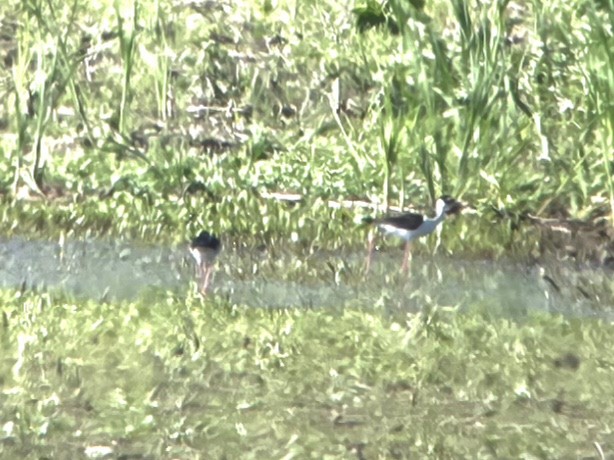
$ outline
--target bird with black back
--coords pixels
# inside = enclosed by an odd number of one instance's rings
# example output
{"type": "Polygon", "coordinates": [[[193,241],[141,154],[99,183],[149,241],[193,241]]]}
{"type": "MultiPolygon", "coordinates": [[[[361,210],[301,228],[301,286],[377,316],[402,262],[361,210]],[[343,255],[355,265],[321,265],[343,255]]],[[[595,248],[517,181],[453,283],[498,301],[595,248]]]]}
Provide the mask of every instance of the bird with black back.
{"type": "Polygon", "coordinates": [[[213,234],[207,231],[202,231],[198,236],[191,241],[189,248],[190,252],[197,264],[197,271],[198,280],[197,282],[198,290],[204,297],[212,280],[212,276],[215,268],[215,262],[222,248],[221,240],[213,234]]]}
{"type": "MultiPolygon", "coordinates": [[[[412,241],[420,237],[425,236],[431,233],[445,220],[446,216],[457,213],[462,209],[463,205],[458,201],[447,195],[439,197],[435,204],[435,217],[430,217],[417,213],[406,213],[387,216],[379,218],[367,217],[363,219],[363,222],[376,227],[385,234],[394,236],[405,241],[405,249],[401,270],[404,274],[408,272],[410,255],[410,246],[412,241]]],[[[375,238],[373,232],[369,232],[368,251],[366,268],[367,274],[370,268],[375,238]]]]}

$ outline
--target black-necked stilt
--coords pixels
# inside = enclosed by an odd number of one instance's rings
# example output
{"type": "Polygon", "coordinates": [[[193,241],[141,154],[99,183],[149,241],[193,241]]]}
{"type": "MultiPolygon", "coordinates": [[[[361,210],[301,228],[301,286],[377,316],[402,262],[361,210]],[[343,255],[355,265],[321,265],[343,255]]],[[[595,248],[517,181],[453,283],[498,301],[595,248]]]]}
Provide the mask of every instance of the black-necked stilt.
{"type": "MultiPolygon", "coordinates": [[[[432,219],[421,214],[413,213],[407,213],[379,218],[374,218],[368,217],[363,220],[365,223],[375,225],[385,233],[398,237],[405,241],[405,251],[401,269],[403,273],[407,272],[410,253],[410,242],[419,237],[427,235],[433,232],[441,222],[445,219],[446,215],[457,213],[462,208],[462,204],[449,196],[445,195],[436,200],[436,215],[432,219]]],[[[369,239],[366,271],[369,271],[374,242],[374,236],[370,232],[369,239]]]]}
{"type": "Polygon", "coordinates": [[[201,294],[205,296],[215,265],[215,261],[221,250],[222,245],[219,239],[214,235],[206,231],[202,231],[197,237],[192,240],[189,249],[191,254],[196,261],[199,280],[199,284],[198,289],[201,294]]]}

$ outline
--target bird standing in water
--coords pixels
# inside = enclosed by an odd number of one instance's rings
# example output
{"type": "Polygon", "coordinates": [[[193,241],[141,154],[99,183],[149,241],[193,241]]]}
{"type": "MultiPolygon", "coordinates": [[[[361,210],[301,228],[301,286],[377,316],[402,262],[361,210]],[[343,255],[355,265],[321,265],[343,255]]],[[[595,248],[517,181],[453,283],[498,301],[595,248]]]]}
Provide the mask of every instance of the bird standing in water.
{"type": "Polygon", "coordinates": [[[205,296],[215,267],[215,261],[221,250],[222,246],[220,240],[214,235],[206,231],[202,231],[197,237],[192,240],[189,247],[189,251],[196,261],[197,265],[198,279],[198,289],[201,295],[205,296]]]}
{"type": "MultiPolygon", "coordinates": [[[[432,219],[424,215],[415,213],[407,213],[379,218],[368,217],[362,220],[366,223],[374,225],[386,234],[392,235],[405,240],[405,251],[401,271],[406,274],[409,266],[410,250],[410,244],[412,240],[432,233],[447,215],[459,212],[462,207],[462,204],[449,196],[445,195],[436,200],[436,215],[432,219]]],[[[369,235],[366,269],[368,274],[370,266],[375,238],[371,231],[369,235]]]]}

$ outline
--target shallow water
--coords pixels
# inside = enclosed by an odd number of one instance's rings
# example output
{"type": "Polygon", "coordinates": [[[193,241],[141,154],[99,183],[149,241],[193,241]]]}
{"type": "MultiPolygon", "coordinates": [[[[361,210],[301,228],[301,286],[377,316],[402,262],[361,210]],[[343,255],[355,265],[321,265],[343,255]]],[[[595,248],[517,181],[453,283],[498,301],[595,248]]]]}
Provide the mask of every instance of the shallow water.
{"type": "MultiPolygon", "coordinates": [[[[371,308],[375,305],[394,311],[416,310],[429,305],[461,307],[483,307],[489,311],[521,315],[531,310],[544,310],[572,315],[614,318],[614,283],[611,271],[589,266],[575,266],[571,263],[554,262],[542,266],[505,261],[468,260],[457,257],[431,256],[413,256],[410,276],[402,276],[399,272],[402,250],[392,247],[375,254],[369,277],[364,276],[364,253],[314,251],[307,253],[288,248],[267,251],[226,248],[219,259],[211,294],[225,298],[231,302],[255,307],[342,308],[346,306],[371,308]]],[[[95,240],[67,242],[61,246],[57,243],[15,238],[0,240],[0,287],[22,287],[26,289],[60,289],[81,297],[99,299],[132,299],[147,288],[160,288],[178,291],[194,289],[195,267],[184,246],[172,248],[132,243],[95,240]]]]}

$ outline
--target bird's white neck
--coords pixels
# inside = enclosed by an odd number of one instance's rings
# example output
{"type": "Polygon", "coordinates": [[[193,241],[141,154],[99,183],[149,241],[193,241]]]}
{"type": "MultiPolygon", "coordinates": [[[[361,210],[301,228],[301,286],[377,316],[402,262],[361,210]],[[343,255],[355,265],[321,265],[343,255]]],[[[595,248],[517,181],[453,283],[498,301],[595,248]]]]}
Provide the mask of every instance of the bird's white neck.
{"type": "Polygon", "coordinates": [[[444,209],[440,209],[439,208],[438,213],[435,217],[425,217],[425,222],[430,222],[436,226],[445,220],[445,214],[444,209]]]}
{"type": "Polygon", "coordinates": [[[425,217],[421,226],[413,232],[414,237],[418,237],[421,236],[426,235],[434,231],[437,226],[445,219],[445,214],[442,209],[442,211],[434,217],[425,217]]]}

